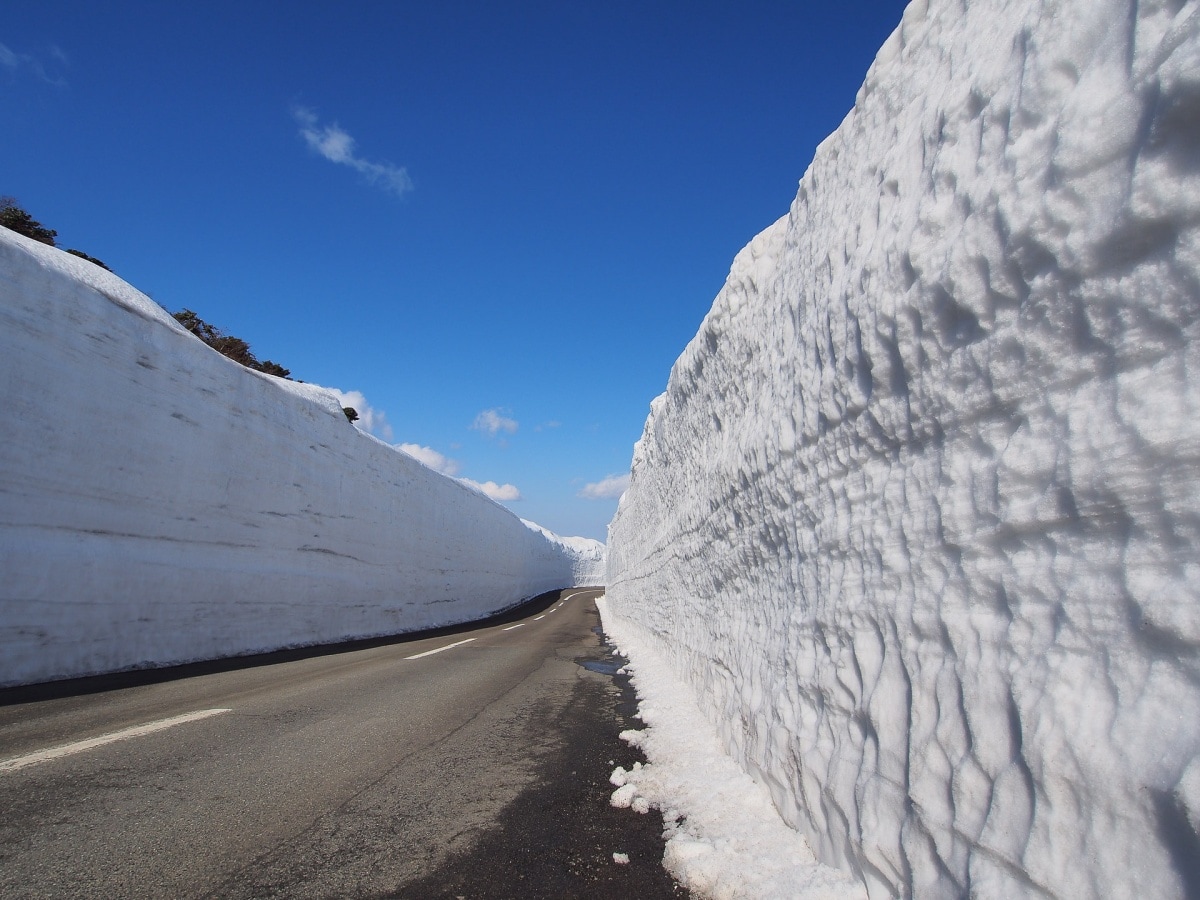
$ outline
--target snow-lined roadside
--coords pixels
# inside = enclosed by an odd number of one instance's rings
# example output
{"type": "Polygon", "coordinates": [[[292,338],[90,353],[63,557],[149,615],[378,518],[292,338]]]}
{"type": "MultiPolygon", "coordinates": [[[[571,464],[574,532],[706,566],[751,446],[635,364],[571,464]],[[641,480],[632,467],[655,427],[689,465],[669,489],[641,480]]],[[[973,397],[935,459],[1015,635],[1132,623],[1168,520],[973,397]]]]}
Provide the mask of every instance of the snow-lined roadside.
{"type": "Polygon", "coordinates": [[[859,877],[872,897],[1187,897],[1200,895],[1200,212],[1200,5],[1171,0],[913,0],[869,71],[850,115],[818,149],[788,212],[737,255],[726,284],[656,400],[632,459],[630,482],[609,529],[607,601],[611,614],[651,634],[738,766],[762,782],[783,819],[803,834],[819,859],[859,877]]]}
{"type": "Polygon", "coordinates": [[[559,537],[517,517],[489,498],[348,424],[335,392],[250,371],[206,347],[149,298],[112,273],[0,227],[0,383],[6,387],[0,430],[0,687],[417,630],[479,619],[550,589],[595,582],[603,578],[604,550],[600,542],[559,537]]]}
{"type": "Polygon", "coordinates": [[[786,897],[801,900],[857,900],[867,897],[862,884],[847,873],[819,864],[803,836],[782,821],[765,788],[741,769],[721,746],[715,730],[697,706],[693,691],[681,682],[648,635],[631,621],[611,615],[603,597],[597,600],[606,637],[629,662],[626,667],[640,700],[638,715],[648,727],[622,733],[622,738],[642,750],[650,763],[627,770],[618,766],[612,776],[614,805],[644,813],[654,807],[663,813],[667,839],[663,864],[674,877],[700,897],[720,899],[786,897]]]}

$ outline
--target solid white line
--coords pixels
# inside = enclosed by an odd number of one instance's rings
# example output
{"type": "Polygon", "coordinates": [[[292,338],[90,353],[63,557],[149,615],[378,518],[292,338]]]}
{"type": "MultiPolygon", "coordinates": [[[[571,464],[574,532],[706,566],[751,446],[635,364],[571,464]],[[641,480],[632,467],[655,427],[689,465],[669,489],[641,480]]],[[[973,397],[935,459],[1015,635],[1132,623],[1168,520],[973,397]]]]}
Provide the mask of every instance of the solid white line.
{"type": "Polygon", "coordinates": [[[410,656],[405,658],[407,660],[413,660],[432,655],[476,640],[476,638],[470,638],[447,645],[431,650],[410,656]]]}
{"type": "Polygon", "coordinates": [[[502,631],[510,631],[523,626],[526,623],[519,623],[502,629],[502,631]]]}
{"type": "Polygon", "coordinates": [[[149,734],[189,722],[195,721],[231,711],[229,708],[216,708],[188,713],[121,730],[96,737],[50,748],[0,762],[0,772],[14,771],[32,765],[82,752],[111,743],[149,734]]]}

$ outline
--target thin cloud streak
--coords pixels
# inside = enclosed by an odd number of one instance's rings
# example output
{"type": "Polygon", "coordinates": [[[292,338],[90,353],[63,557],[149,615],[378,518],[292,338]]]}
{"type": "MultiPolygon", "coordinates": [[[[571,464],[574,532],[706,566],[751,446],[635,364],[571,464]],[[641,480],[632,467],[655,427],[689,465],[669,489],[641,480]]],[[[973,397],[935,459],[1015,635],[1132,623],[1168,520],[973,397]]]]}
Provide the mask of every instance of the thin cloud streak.
{"type": "Polygon", "coordinates": [[[356,154],[354,138],[337,124],[321,125],[315,111],[301,106],[293,106],[292,116],[300,127],[300,133],[309,148],[327,160],[336,164],[348,166],[363,175],[369,183],[400,197],[413,190],[414,185],[405,168],[395,166],[389,163],[373,162],[362,158],[356,154]]]}
{"type": "MultiPolygon", "coordinates": [[[[0,43],[0,69],[6,70],[15,77],[23,70],[27,70],[31,72],[39,79],[56,87],[67,87],[66,77],[51,75],[41,60],[34,55],[16,52],[4,44],[0,43]]],[[[50,46],[50,55],[57,64],[64,69],[69,67],[69,59],[63,50],[56,46],[50,46]]]]}

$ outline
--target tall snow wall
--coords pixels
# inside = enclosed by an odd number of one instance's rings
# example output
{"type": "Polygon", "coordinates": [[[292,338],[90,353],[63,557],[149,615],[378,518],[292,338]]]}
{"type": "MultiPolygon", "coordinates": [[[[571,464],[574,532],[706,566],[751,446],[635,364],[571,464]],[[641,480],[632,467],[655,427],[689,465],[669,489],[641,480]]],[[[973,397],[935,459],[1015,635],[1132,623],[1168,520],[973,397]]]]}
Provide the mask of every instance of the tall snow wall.
{"type": "Polygon", "coordinates": [[[144,295],[99,267],[0,228],[0,382],[4,389],[0,459],[0,686],[408,631],[477,619],[546,590],[603,580],[603,544],[581,539],[563,539],[527,524],[479,492],[443,476],[348,424],[333,392],[249,371],[204,346],[144,295]]]}
{"type": "Polygon", "coordinates": [[[609,538],[608,607],[656,640],[722,732],[729,752],[769,789],[778,808],[828,862],[857,872],[873,897],[1200,897],[1200,404],[1200,158],[1200,15],[1196,3],[1173,0],[917,0],[879,53],[848,118],[819,148],[788,213],[738,254],[726,285],[653,404],[609,538]]]}

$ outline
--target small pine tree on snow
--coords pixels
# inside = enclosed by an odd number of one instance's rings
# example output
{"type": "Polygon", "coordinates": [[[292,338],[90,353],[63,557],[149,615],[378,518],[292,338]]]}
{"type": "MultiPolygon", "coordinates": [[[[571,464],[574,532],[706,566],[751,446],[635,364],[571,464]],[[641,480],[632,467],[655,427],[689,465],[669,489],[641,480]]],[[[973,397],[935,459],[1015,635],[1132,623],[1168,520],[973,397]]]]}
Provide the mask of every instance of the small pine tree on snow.
{"type": "Polygon", "coordinates": [[[248,343],[241,339],[227,334],[202,319],[192,310],[185,309],[173,314],[174,318],[190,332],[213,349],[247,368],[284,378],[288,378],[290,374],[289,370],[271,361],[260,362],[251,351],[248,343]]]}
{"type": "Polygon", "coordinates": [[[258,371],[259,371],[282,378],[289,378],[290,374],[289,370],[274,362],[269,360],[265,360],[259,364],[258,371]]]}
{"type": "Polygon", "coordinates": [[[103,268],[108,271],[112,270],[104,263],[98,259],[76,249],[67,249],[65,252],[88,261],[103,268]]]}
{"type": "MultiPolygon", "coordinates": [[[[44,226],[18,205],[13,197],[0,197],[0,224],[25,236],[56,248],[57,232],[44,226]]],[[[65,249],[67,253],[86,260],[111,272],[109,267],[100,260],[76,249],[65,249]]]]}
{"type": "Polygon", "coordinates": [[[32,239],[51,246],[56,246],[57,231],[45,227],[17,204],[13,197],[0,197],[0,225],[32,239]]]}

